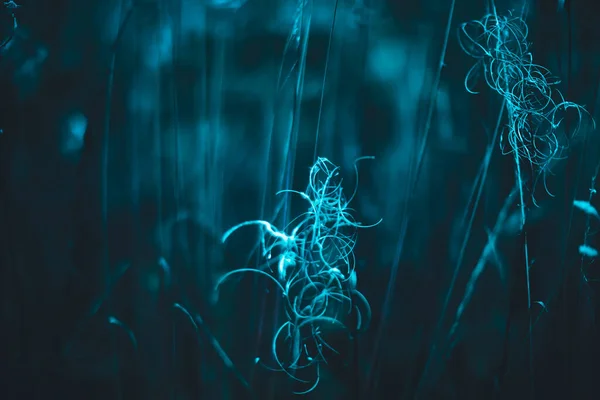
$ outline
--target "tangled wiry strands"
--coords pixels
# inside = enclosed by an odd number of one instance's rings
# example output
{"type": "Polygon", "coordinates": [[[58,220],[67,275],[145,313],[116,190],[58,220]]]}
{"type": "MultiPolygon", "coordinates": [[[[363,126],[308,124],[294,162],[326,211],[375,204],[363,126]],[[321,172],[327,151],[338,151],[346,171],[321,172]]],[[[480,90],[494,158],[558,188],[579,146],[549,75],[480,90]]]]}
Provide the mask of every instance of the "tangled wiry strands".
{"type": "Polygon", "coordinates": [[[523,18],[510,16],[499,16],[495,13],[486,15],[480,20],[463,23],[459,31],[459,42],[464,52],[479,61],[468,71],[465,81],[467,91],[474,94],[479,93],[472,88],[475,78],[482,70],[487,86],[502,96],[506,102],[509,118],[507,139],[500,142],[505,153],[516,152],[519,158],[527,159],[530,163],[544,170],[552,160],[561,158],[570,138],[579,131],[582,118],[587,112],[584,107],[566,100],[558,89],[552,88],[561,81],[554,77],[547,68],[534,63],[530,45],[527,41],[528,27],[523,18]],[[571,129],[565,128],[563,135],[559,137],[558,132],[568,110],[575,111],[577,118],[571,129]]]}
{"type": "Polygon", "coordinates": [[[278,370],[282,371],[295,380],[311,386],[301,393],[309,393],[318,385],[320,365],[327,362],[324,354],[326,350],[336,352],[324,339],[323,327],[353,331],[365,330],[371,317],[369,302],[356,288],[357,281],[355,269],[354,247],[356,243],[357,229],[375,226],[361,224],[354,219],[350,204],[356,193],[358,182],[350,199],[344,195],[338,167],[325,158],[318,158],[310,171],[308,187],[304,192],[285,190],[277,194],[291,193],[298,195],[308,203],[307,211],[292,220],[284,229],[280,230],[267,221],[258,220],[241,223],[228,230],[223,236],[223,243],[241,227],[256,225],[261,228],[261,248],[265,264],[257,269],[245,268],[232,271],[224,275],[216,284],[217,288],[233,274],[252,272],[258,273],[272,280],[281,291],[285,301],[286,320],[275,333],[272,342],[272,355],[278,370]],[[311,382],[301,380],[296,376],[295,371],[315,366],[316,378],[311,382]],[[352,328],[348,327],[342,313],[354,314],[356,323],[352,328]]]}

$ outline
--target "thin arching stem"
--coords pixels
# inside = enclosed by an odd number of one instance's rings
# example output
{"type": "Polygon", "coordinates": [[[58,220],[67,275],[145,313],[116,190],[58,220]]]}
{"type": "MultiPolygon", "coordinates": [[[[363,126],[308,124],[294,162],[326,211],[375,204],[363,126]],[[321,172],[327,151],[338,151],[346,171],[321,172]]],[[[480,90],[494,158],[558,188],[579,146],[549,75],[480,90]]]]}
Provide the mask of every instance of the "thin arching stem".
{"type": "Polygon", "coordinates": [[[437,96],[442,72],[451,30],[456,1],[452,0],[450,6],[440,58],[437,67],[437,71],[434,82],[431,89],[430,102],[426,117],[423,131],[421,135],[421,144],[419,147],[415,161],[415,167],[409,177],[407,190],[409,194],[408,200],[404,204],[398,242],[396,246],[396,253],[393,262],[384,300],[379,326],[375,336],[375,347],[370,364],[365,387],[365,391],[371,390],[376,371],[382,337],[387,327],[387,321],[390,311],[393,294],[398,274],[399,264],[401,260],[405,241],[406,233],[410,217],[409,212],[409,208],[412,204],[418,183],[419,177],[423,166],[425,151],[427,147],[431,125],[435,107],[437,103],[437,96]]]}

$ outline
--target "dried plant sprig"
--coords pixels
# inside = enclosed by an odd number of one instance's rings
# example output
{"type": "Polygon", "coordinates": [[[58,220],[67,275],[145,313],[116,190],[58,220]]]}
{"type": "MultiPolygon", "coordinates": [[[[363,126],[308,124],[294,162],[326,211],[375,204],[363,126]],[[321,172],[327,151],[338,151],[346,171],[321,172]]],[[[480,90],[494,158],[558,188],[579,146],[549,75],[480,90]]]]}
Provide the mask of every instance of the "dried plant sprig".
{"type": "Polygon", "coordinates": [[[459,43],[464,52],[477,60],[476,64],[471,67],[465,79],[465,87],[468,92],[474,94],[478,93],[473,87],[476,76],[482,73],[487,86],[499,94],[505,101],[509,118],[506,139],[501,138],[502,151],[506,154],[515,152],[518,156],[543,170],[547,168],[551,161],[564,157],[563,152],[568,146],[568,139],[576,135],[581,127],[582,118],[588,114],[584,107],[565,99],[561,92],[555,86],[561,82],[546,68],[533,62],[533,56],[530,50],[530,44],[527,40],[528,27],[523,18],[510,15],[504,17],[494,13],[486,15],[482,19],[463,23],[459,30],[459,43]],[[567,110],[576,112],[576,121],[568,128],[562,126],[567,110]],[[559,135],[559,126],[561,130],[571,129],[559,135]]]}
{"type": "Polygon", "coordinates": [[[371,315],[369,303],[357,289],[354,250],[358,229],[372,227],[378,224],[364,225],[354,219],[350,203],[354,199],[358,185],[358,178],[353,194],[348,198],[344,195],[339,168],[325,158],[318,158],[310,171],[308,186],[305,191],[283,190],[277,194],[296,194],[308,203],[307,211],[299,215],[281,230],[269,222],[258,220],[244,222],[229,229],[223,236],[222,241],[226,242],[230,236],[242,227],[257,226],[261,229],[260,245],[265,264],[258,268],[244,268],[231,271],[221,277],[216,284],[216,289],[234,274],[253,272],[266,277],[276,284],[285,299],[286,320],[277,331],[272,340],[272,354],[277,370],[285,372],[290,378],[310,386],[303,394],[311,391],[319,384],[320,364],[327,362],[324,353],[325,349],[337,352],[324,338],[323,326],[355,331],[364,330],[368,325],[371,315]],[[316,376],[312,382],[305,381],[297,377],[294,371],[311,367],[315,366],[316,376]],[[352,328],[348,327],[342,312],[356,314],[356,324],[352,328]]]}

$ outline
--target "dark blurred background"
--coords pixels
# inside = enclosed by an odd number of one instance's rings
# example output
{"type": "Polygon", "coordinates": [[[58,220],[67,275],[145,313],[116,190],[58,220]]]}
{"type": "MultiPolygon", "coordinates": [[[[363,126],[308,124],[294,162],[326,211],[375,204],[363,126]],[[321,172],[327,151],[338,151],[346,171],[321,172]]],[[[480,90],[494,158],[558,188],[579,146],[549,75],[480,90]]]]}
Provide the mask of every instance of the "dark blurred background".
{"type": "MultiPolygon", "coordinates": [[[[596,325],[600,272],[593,258],[582,258],[577,248],[585,242],[593,248],[600,222],[572,208],[573,200],[588,200],[600,154],[600,140],[588,117],[564,155],[544,176],[547,188],[527,182],[527,243],[531,268],[531,304],[528,308],[523,233],[518,229],[519,201],[508,198],[515,181],[514,161],[493,140],[502,100],[480,81],[478,96],[467,93],[463,81],[474,60],[462,52],[456,36],[460,23],[480,18],[493,9],[489,0],[426,0],[409,2],[388,0],[148,0],[21,0],[17,5],[5,2],[1,17],[0,86],[0,258],[2,307],[0,314],[0,399],[288,399],[298,388],[285,373],[269,371],[271,338],[282,319],[274,286],[253,276],[227,281],[215,297],[215,279],[236,268],[256,266],[257,232],[249,227],[222,245],[222,232],[247,219],[277,219],[278,189],[305,190],[314,152],[340,166],[351,183],[355,158],[367,155],[376,159],[360,163],[360,189],[353,205],[359,221],[382,224],[360,231],[356,248],[358,288],[371,303],[373,314],[369,328],[359,335],[331,332],[330,342],[338,350],[321,369],[320,384],[307,399],[596,399],[600,346],[596,325]],[[452,338],[447,336],[473,269],[483,257],[485,268],[452,338]],[[470,195],[491,142],[493,151],[477,210],[470,195]],[[418,184],[412,189],[412,169],[426,130],[428,135],[418,184]],[[475,215],[463,255],[460,251],[471,211],[475,215]],[[293,33],[301,15],[308,38],[293,33]],[[444,315],[442,308],[456,270],[456,277],[444,315]],[[302,94],[295,90],[300,76],[305,80],[302,94]],[[308,44],[303,57],[296,44],[308,44]],[[528,319],[533,321],[530,350],[528,319]]],[[[524,5],[535,62],[550,69],[562,81],[558,86],[564,96],[598,117],[597,99],[600,74],[600,30],[593,0],[496,0],[497,13],[519,15],[524,5]]]]}

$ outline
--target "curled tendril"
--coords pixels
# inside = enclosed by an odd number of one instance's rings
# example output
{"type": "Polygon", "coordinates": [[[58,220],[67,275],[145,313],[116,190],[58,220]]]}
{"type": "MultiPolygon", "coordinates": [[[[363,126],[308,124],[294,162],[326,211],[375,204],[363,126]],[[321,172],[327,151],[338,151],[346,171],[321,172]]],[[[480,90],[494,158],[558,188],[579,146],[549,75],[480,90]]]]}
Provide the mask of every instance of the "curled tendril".
{"type": "Polygon", "coordinates": [[[501,137],[501,145],[504,154],[516,152],[520,158],[524,158],[544,171],[551,161],[561,158],[569,140],[579,131],[582,119],[587,113],[584,107],[566,100],[558,89],[552,87],[561,82],[554,77],[548,69],[534,63],[527,38],[528,28],[524,20],[518,17],[489,14],[478,20],[461,24],[458,36],[460,45],[464,52],[478,61],[471,67],[465,79],[465,88],[469,93],[478,94],[472,86],[482,73],[487,86],[502,96],[506,102],[509,118],[509,122],[506,137],[501,137]],[[576,122],[569,128],[562,129],[562,136],[556,136],[568,110],[576,112],[576,122]]]}
{"type": "Polygon", "coordinates": [[[18,27],[18,21],[16,16],[14,10],[21,7],[12,0],[10,1],[5,1],[3,4],[6,9],[10,10],[10,14],[12,19],[12,28],[10,34],[4,39],[0,43],[0,50],[5,48],[11,42],[18,27]]]}
{"type": "Polygon", "coordinates": [[[327,363],[324,353],[336,350],[325,341],[323,333],[324,329],[339,329],[356,332],[366,329],[372,314],[367,299],[356,289],[356,277],[354,251],[358,229],[371,227],[377,224],[367,226],[355,221],[350,204],[356,193],[358,181],[350,199],[344,195],[339,168],[325,158],[319,158],[310,170],[309,182],[305,191],[284,190],[277,194],[293,194],[299,196],[307,202],[307,211],[297,217],[281,230],[266,221],[249,221],[234,226],[223,235],[223,243],[239,228],[256,224],[261,230],[261,250],[266,262],[261,268],[255,269],[246,268],[232,271],[224,275],[217,283],[217,288],[231,276],[238,273],[255,272],[272,280],[282,292],[285,303],[286,322],[279,328],[272,341],[272,354],[276,364],[276,370],[282,371],[295,380],[310,386],[304,393],[308,393],[318,385],[320,364],[327,363]],[[315,366],[316,378],[309,382],[298,378],[294,371],[315,366]],[[346,325],[351,313],[355,321],[352,327],[346,325]]]}

